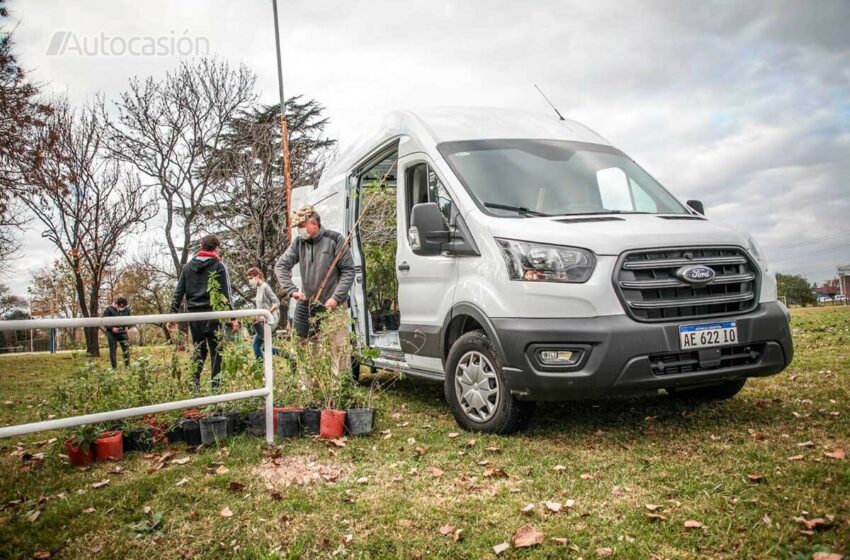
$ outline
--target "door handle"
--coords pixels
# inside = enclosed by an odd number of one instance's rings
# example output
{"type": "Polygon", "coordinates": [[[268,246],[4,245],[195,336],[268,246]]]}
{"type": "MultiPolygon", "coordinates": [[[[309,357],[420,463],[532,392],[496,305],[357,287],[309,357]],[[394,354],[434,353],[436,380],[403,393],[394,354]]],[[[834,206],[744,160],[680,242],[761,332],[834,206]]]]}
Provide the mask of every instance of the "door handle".
{"type": "Polygon", "coordinates": [[[408,262],[403,262],[402,264],[398,265],[398,270],[401,271],[408,271],[410,270],[410,266],[406,263],[408,262]]]}

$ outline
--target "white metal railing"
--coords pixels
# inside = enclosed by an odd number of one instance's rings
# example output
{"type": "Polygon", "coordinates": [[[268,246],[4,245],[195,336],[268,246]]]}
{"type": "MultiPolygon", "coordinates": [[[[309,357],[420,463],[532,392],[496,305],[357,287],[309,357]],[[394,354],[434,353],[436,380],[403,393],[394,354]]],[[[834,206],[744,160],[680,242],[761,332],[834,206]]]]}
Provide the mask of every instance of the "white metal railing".
{"type": "Polygon", "coordinates": [[[272,333],[270,325],[273,318],[269,310],[252,309],[217,312],[203,312],[172,314],[144,315],[127,317],[19,320],[11,321],[0,321],[0,331],[72,327],[100,327],[123,326],[130,324],[141,324],[196,321],[215,319],[233,319],[247,317],[266,317],[263,331],[264,345],[264,386],[261,388],[131,408],[11,426],[0,427],[0,438],[14,437],[44,431],[69,428],[81,425],[114,421],[130,417],[195,407],[250,398],[265,397],[265,416],[266,440],[269,444],[273,443],[273,379],[272,356],[272,333]]]}

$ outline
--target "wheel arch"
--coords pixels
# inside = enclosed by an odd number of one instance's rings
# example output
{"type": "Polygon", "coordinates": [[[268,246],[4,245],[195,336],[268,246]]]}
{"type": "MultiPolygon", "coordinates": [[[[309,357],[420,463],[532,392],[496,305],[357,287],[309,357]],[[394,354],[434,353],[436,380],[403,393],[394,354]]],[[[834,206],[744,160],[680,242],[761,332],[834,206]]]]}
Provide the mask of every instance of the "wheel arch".
{"type": "Polygon", "coordinates": [[[474,330],[483,330],[489,339],[503,365],[507,365],[505,361],[505,355],[497,331],[492,322],[482,310],[473,304],[469,303],[459,303],[453,306],[443,325],[441,345],[441,358],[445,365],[453,343],[461,336],[467,332],[474,330]]]}

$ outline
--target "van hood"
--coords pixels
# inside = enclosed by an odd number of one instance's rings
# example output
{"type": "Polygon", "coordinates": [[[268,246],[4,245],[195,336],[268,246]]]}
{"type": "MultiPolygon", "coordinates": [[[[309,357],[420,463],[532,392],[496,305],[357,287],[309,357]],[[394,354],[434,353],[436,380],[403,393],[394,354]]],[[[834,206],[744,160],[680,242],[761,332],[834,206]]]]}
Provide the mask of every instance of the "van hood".
{"type": "Polygon", "coordinates": [[[729,228],[713,224],[709,220],[686,215],[626,214],[594,215],[524,218],[487,218],[487,226],[494,237],[553,244],[573,246],[589,249],[598,255],[618,255],[624,251],[636,249],[693,245],[734,245],[747,248],[747,236],[729,228]]]}

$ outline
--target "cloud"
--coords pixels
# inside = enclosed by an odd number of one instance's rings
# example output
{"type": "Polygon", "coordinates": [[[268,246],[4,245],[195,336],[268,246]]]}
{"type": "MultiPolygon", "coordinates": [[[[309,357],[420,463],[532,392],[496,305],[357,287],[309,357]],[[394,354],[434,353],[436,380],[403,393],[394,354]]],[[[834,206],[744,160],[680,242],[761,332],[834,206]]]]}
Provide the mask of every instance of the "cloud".
{"type": "MultiPolygon", "coordinates": [[[[550,110],[531,85],[537,82],[564,113],[590,126],[631,155],[679,197],[704,199],[710,216],[756,235],[779,271],[805,274],[815,281],[834,276],[836,265],[850,263],[850,243],[846,243],[850,190],[847,185],[850,138],[850,3],[840,0],[818,2],[817,9],[800,2],[650,2],[644,3],[480,0],[439,4],[424,0],[352,2],[319,0],[280,3],[287,93],[304,93],[324,103],[343,148],[354,142],[360,130],[392,108],[452,105],[479,105],[550,110]]],[[[53,32],[64,29],[81,34],[161,35],[171,33],[208,37],[215,54],[255,69],[266,101],[276,101],[277,88],[270,1],[104,1],[79,4],[14,0],[9,8],[21,21],[17,32],[20,57],[38,79],[80,101],[99,89],[114,97],[132,75],[160,75],[178,62],[175,57],[45,57],[53,32]]]]}

